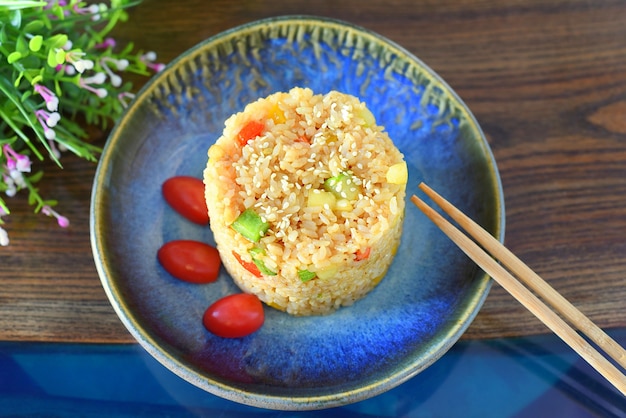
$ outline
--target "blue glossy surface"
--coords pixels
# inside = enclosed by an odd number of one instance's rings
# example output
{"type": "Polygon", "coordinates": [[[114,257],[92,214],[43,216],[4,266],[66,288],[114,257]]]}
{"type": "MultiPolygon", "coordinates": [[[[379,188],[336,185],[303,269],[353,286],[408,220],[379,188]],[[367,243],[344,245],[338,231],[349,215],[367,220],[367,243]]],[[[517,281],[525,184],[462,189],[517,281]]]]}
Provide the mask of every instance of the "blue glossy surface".
{"type": "MultiPolygon", "coordinates": [[[[379,396],[350,405],[320,411],[298,412],[275,411],[244,406],[212,395],[182,380],[164,368],[137,345],[116,346],[13,343],[0,342],[0,416],[111,417],[278,417],[414,417],[551,418],[622,417],[626,415],[626,400],[568,347],[553,335],[519,339],[476,341],[460,341],[429,369],[401,385],[379,396]]],[[[608,330],[609,335],[626,346],[626,330],[608,330]]]]}
{"type": "Polygon", "coordinates": [[[495,162],[478,125],[458,97],[435,73],[401,48],[365,30],[335,21],[296,17],[259,22],[218,35],[183,55],[143,89],[107,142],[94,183],[92,206],[92,243],[98,271],[111,302],[127,328],[149,353],[184,379],[215,394],[246,404],[281,409],[315,409],[355,402],[390,389],[427,368],[450,348],[474,318],[488,291],[491,282],[415,208],[407,208],[403,238],[395,260],[381,284],[363,300],[330,316],[295,318],[267,307],[265,325],[256,333],[243,339],[225,340],[207,333],[200,322],[203,311],[215,300],[238,290],[224,271],[216,283],[200,286],[176,281],[158,266],[155,255],[161,244],[174,239],[195,239],[213,243],[209,228],[202,228],[181,218],[165,204],[159,192],[162,182],[175,175],[202,176],[208,148],[220,134],[226,118],[254,99],[299,85],[321,93],[333,89],[356,95],[366,102],[380,123],[384,124],[409,164],[408,196],[418,192],[417,183],[425,181],[501,239],[504,218],[502,196],[495,162]]]}

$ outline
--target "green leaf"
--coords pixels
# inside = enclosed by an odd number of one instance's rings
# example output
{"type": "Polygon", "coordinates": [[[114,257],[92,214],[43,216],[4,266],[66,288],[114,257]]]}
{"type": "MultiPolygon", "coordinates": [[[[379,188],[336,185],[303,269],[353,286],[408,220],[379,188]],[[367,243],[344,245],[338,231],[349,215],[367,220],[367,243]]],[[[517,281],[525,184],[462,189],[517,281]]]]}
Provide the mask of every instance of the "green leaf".
{"type": "Polygon", "coordinates": [[[37,74],[31,81],[31,84],[34,85],[42,81],[43,77],[41,74],[37,74]]]}
{"type": "Polygon", "coordinates": [[[44,43],[46,45],[52,49],[61,48],[67,43],[68,39],[69,39],[67,35],[63,34],[58,34],[56,35],[51,37],[45,40],[44,43]]]}
{"type": "MultiPolygon", "coordinates": [[[[30,118],[27,110],[23,106],[9,81],[4,78],[0,77],[0,90],[14,105],[19,111],[34,131],[38,138],[50,152],[49,146],[47,142],[30,118]]],[[[16,134],[27,144],[34,154],[41,160],[43,158],[39,151],[32,143],[29,138],[14,122],[10,116],[4,113],[2,108],[0,108],[0,118],[4,120],[8,126],[12,128],[15,134],[16,134]]]]}
{"type": "Polygon", "coordinates": [[[128,42],[124,49],[121,51],[119,55],[122,56],[123,56],[127,55],[131,53],[134,47],[134,43],[132,42],[128,42]]]}
{"type": "Polygon", "coordinates": [[[48,51],[48,66],[49,66],[53,68],[62,63],[57,61],[57,54],[55,50],[51,48],[48,51]]]}
{"type": "Polygon", "coordinates": [[[38,52],[41,48],[43,43],[43,38],[41,35],[37,35],[30,39],[28,46],[30,50],[34,52],[38,52]]]}
{"type": "Polygon", "coordinates": [[[24,37],[19,35],[16,41],[16,51],[20,52],[21,54],[25,56],[28,52],[29,50],[28,43],[24,37]]]}
{"type": "Polygon", "coordinates": [[[57,49],[56,52],[56,59],[58,64],[62,64],[65,62],[66,56],[66,52],[62,49],[57,49]]]}
{"type": "Polygon", "coordinates": [[[45,26],[44,25],[43,21],[39,20],[33,20],[25,25],[23,29],[24,33],[31,33],[36,32],[43,28],[45,26]]]}
{"type": "Polygon", "coordinates": [[[28,197],[28,202],[29,206],[30,206],[34,205],[37,201],[38,200],[37,197],[38,197],[36,188],[35,190],[31,190],[28,197]]]}
{"type": "Polygon", "coordinates": [[[43,1],[31,0],[0,0],[0,9],[5,8],[11,10],[16,10],[35,7],[44,6],[48,4],[43,1]]]}
{"type": "MultiPolygon", "coordinates": [[[[18,88],[25,73],[21,72],[16,79],[14,83],[14,87],[17,88],[18,88]]],[[[23,102],[23,99],[22,100],[23,102]]]]}
{"type": "Polygon", "coordinates": [[[6,205],[6,204],[2,198],[0,198],[0,207],[4,209],[4,211],[6,214],[10,214],[10,210],[9,209],[6,205]]]}
{"type": "Polygon", "coordinates": [[[16,51],[15,51],[10,54],[9,55],[7,58],[8,63],[11,64],[15,63],[17,61],[22,58],[22,54],[20,52],[16,51]]]}
{"type": "Polygon", "coordinates": [[[18,9],[14,10],[13,10],[9,13],[9,17],[10,21],[9,22],[14,28],[19,29],[21,25],[21,11],[18,9]]]}
{"type": "Polygon", "coordinates": [[[32,183],[37,183],[43,176],[44,172],[43,171],[39,171],[34,174],[30,176],[28,176],[28,178],[31,182],[32,183]]]}
{"type": "Polygon", "coordinates": [[[127,22],[129,17],[127,13],[123,11],[120,13],[119,20],[122,22],[127,22]]]}
{"type": "Polygon", "coordinates": [[[58,20],[64,20],[65,17],[63,8],[59,6],[56,6],[51,9],[51,10],[58,20]]]}

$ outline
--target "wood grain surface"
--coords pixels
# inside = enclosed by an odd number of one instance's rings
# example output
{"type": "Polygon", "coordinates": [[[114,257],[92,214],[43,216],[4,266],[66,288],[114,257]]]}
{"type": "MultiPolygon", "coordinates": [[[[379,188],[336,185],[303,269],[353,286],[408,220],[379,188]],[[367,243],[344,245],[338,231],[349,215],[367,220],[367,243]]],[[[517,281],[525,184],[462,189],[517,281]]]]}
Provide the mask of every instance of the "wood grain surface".
{"type": "MultiPolygon", "coordinates": [[[[408,49],[443,77],[472,110],[486,134],[498,163],[506,199],[506,245],[601,327],[626,327],[626,24],[626,1],[488,1],[352,0],[346,1],[284,0],[266,1],[147,0],[130,10],[130,21],[115,28],[118,42],[133,41],[138,49],[157,51],[160,61],[167,62],[206,38],[237,25],[267,17],[288,14],[307,14],[344,19],[379,33],[408,49]]],[[[52,219],[33,214],[23,194],[8,200],[12,213],[5,226],[11,237],[11,246],[0,248],[0,340],[112,343],[133,343],[105,296],[94,265],[89,240],[89,202],[95,165],[65,154],[61,171],[48,161],[37,165],[47,172],[40,186],[43,197],[59,199],[58,210],[71,219],[71,227],[61,230],[52,219]]],[[[487,338],[545,333],[549,330],[495,284],[484,306],[463,338],[487,338]]],[[[107,132],[93,132],[93,142],[103,145],[107,132]]]]}

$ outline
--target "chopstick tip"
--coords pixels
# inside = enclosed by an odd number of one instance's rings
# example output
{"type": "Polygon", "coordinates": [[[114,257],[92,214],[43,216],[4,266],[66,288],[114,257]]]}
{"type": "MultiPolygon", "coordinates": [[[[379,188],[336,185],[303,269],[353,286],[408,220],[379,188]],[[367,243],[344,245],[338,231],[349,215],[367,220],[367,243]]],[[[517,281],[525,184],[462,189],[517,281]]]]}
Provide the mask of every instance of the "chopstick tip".
{"type": "Polygon", "coordinates": [[[430,190],[432,190],[426,183],[422,181],[418,186],[418,188],[427,193],[430,190]]]}

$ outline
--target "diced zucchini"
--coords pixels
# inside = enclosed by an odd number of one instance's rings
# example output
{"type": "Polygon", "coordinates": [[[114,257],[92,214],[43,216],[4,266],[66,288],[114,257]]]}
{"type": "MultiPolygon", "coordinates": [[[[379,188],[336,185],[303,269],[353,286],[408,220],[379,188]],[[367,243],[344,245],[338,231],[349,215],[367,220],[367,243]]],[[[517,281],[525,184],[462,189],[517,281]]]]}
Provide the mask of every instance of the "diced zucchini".
{"type": "Polygon", "coordinates": [[[355,183],[353,176],[348,173],[343,172],[338,175],[327,179],[324,183],[324,189],[329,192],[333,193],[337,199],[355,200],[362,191],[361,186],[355,183]]]}
{"type": "Polygon", "coordinates": [[[237,217],[231,225],[232,228],[251,242],[258,242],[263,235],[268,231],[270,225],[266,222],[252,209],[248,208],[237,217]]]}
{"type": "Polygon", "coordinates": [[[248,251],[250,254],[253,262],[257,267],[262,274],[272,276],[276,275],[277,273],[268,268],[264,262],[262,258],[265,254],[265,252],[262,248],[258,247],[253,247],[248,251]]]}
{"type": "Polygon", "coordinates": [[[316,277],[316,273],[310,271],[305,269],[306,270],[300,270],[298,271],[298,275],[301,281],[303,282],[307,282],[315,278],[316,277]]]}
{"type": "Polygon", "coordinates": [[[390,166],[386,174],[387,182],[394,184],[406,184],[408,180],[408,171],[407,166],[405,161],[400,163],[394,164],[390,166]]]}
{"type": "Polygon", "coordinates": [[[309,191],[307,199],[307,207],[323,207],[327,205],[329,209],[334,210],[336,205],[337,200],[334,194],[326,191],[314,189],[314,190],[309,191]]]}
{"type": "Polygon", "coordinates": [[[338,270],[338,266],[334,265],[332,265],[323,269],[317,270],[316,273],[317,277],[321,280],[329,279],[334,277],[337,274],[338,270]]]}

